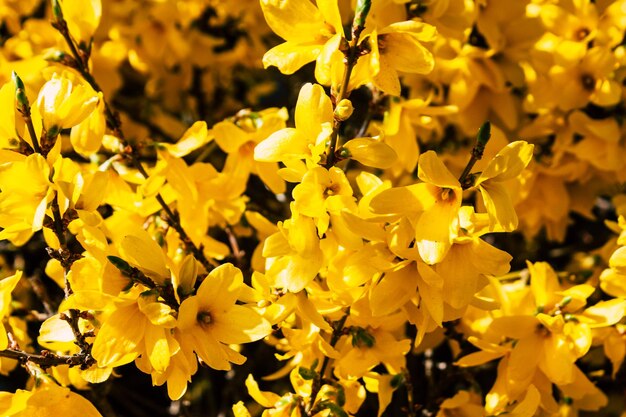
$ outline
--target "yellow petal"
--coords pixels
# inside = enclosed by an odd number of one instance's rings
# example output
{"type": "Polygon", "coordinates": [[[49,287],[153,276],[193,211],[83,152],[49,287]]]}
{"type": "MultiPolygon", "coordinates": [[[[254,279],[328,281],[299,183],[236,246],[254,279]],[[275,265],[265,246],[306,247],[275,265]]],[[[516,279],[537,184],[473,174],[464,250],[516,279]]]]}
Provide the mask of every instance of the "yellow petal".
{"type": "Polygon", "coordinates": [[[254,154],[254,160],[264,162],[278,162],[288,158],[304,159],[309,153],[307,138],[298,130],[291,128],[285,128],[274,133],[255,147],[254,154]]]}
{"type": "Polygon", "coordinates": [[[227,153],[232,153],[238,150],[240,146],[241,146],[249,140],[248,135],[245,131],[230,121],[223,121],[214,125],[212,129],[217,144],[227,153]]]}
{"type": "Polygon", "coordinates": [[[541,401],[541,396],[538,390],[535,386],[531,384],[528,388],[523,400],[516,405],[511,412],[506,414],[512,417],[533,417],[537,410],[541,401]]]}
{"type": "Polygon", "coordinates": [[[266,52],[263,57],[263,61],[264,69],[274,65],[284,74],[292,74],[306,64],[315,60],[320,54],[322,50],[322,45],[315,43],[297,43],[288,41],[277,46],[266,52]]]}
{"type": "Polygon", "coordinates": [[[245,382],[246,387],[250,396],[258,403],[262,406],[266,408],[273,408],[276,403],[280,400],[280,396],[272,392],[266,392],[260,391],[259,387],[252,374],[249,374],[245,382]]]}
{"type": "Polygon", "coordinates": [[[312,301],[307,297],[306,291],[303,290],[297,293],[297,309],[300,316],[309,321],[315,325],[322,330],[329,332],[332,332],[332,328],[324,318],[319,312],[312,301]]]}
{"type": "Polygon", "coordinates": [[[518,227],[518,218],[505,185],[494,182],[483,182],[479,187],[481,194],[484,203],[490,218],[490,226],[493,227],[497,225],[502,227],[503,231],[512,232],[518,227]]]}
{"type": "Polygon", "coordinates": [[[202,282],[197,291],[197,296],[199,308],[202,312],[205,308],[211,310],[226,311],[234,305],[242,288],[243,282],[243,276],[240,270],[229,263],[219,266],[211,271],[207,277],[202,282]]]}
{"type": "MultiPolygon", "coordinates": [[[[297,129],[312,138],[316,137],[321,130],[322,124],[332,122],[333,118],[333,108],[330,99],[326,94],[322,86],[315,84],[307,83],[301,89],[299,93],[295,114],[295,124],[297,129]]],[[[315,140],[309,140],[308,143],[315,143],[315,140]]]]}
{"type": "Polygon", "coordinates": [[[337,0],[317,0],[316,3],[326,23],[332,25],[336,33],[343,35],[343,27],[338,4],[337,0]]]}
{"type": "Polygon", "coordinates": [[[590,307],[584,311],[583,315],[592,319],[594,323],[590,323],[590,327],[611,326],[622,320],[626,313],[626,300],[617,298],[606,301],[601,301],[590,307]]]}
{"type": "Polygon", "coordinates": [[[13,275],[0,280],[0,317],[2,318],[7,316],[9,312],[11,303],[11,294],[14,289],[22,276],[22,271],[19,270],[13,275]]]}
{"type": "Polygon", "coordinates": [[[250,413],[245,406],[243,402],[244,401],[240,401],[238,402],[232,406],[232,411],[235,417],[251,417],[250,413]]]}
{"type": "Polygon", "coordinates": [[[105,132],[106,124],[104,113],[104,100],[101,92],[99,95],[99,100],[95,110],[85,119],[77,125],[71,128],[70,140],[75,151],[81,155],[88,158],[92,154],[96,152],[100,149],[105,132]]]}
{"type": "Polygon", "coordinates": [[[477,185],[488,179],[495,181],[504,181],[512,179],[518,176],[529,163],[532,158],[534,145],[528,143],[524,141],[516,141],[508,145],[500,151],[488,165],[476,181],[477,185]]]}
{"type": "Polygon", "coordinates": [[[164,372],[167,368],[169,366],[171,354],[165,333],[165,329],[157,326],[147,325],[145,333],[145,347],[150,363],[156,372],[164,372]]]}
{"type": "Polygon", "coordinates": [[[145,274],[159,284],[163,284],[165,279],[170,277],[170,273],[166,266],[164,253],[160,246],[146,232],[136,235],[129,235],[124,238],[121,243],[121,251],[124,259],[139,269],[145,274]]]}
{"type": "Polygon", "coordinates": [[[87,400],[78,394],[74,393],[68,388],[58,386],[54,384],[47,384],[42,388],[35,390],[27,401],[27,407],[19,416],[54,416],[81,417],[102,417],[95,407],[87,400]]]}
{"type": "Polygon", "coordinates": [[[211,324],[209,331],[213,334],[216,339],[223,343],[230,344],[237,344],[251,342],[261,339],[271,333],[271,326],[263,317],[250,307],[238,305],[234,305],[224,314],[215,317],[215,322],[211,324]]]}
{"type": "Polygon", "coordinates": [[[516,389],[522,389],[530,383],[536,371],[537,365],[543,352],[541,339],[534,335],[519,340],[511,352],[508,363],[507,374],[507,378],[510,384],[515,384],[516,389]]]}
{"type": "Polygon", "coordinates": [[[467,355],[455,362],[455,365],[463,367],[468,367],[481,365],[491,361],[502,357],[506,352],[493,352],[479,351],[467,355]]]}
{"type": "Polygon", "coordinates": [[[144,336],[145,322],[143,316],[136,306],[131,306],[118,309],[112,313],[108,320],[104,323],[96,336],[92,349],[92,355],[98,362],[99,366],[108,366],[112,367],[119,366],[132,362],[139,354],[138,346],[144,336]]]}
{"type": "Polygon", "coordinates": [[[378,37],[384,39],[385,47],[381,49],[381,53],[390,66],[397,70],[412,73],[426,74],[432,71],[434,67],[434,60],[433,56],[413,35],[406,33],[392,33],[384,34],[381,32],[378,37]]]}
{"type": "Polygon", "coordinates": [[[382,191],[371,199],[370,206],[373,212],[381,214],[396,214],[417,213],[434,204],[434,199],[431,194],[427,191],[426,184],[415,184],[410,186],[393,188],[382,191]]]}
{"type": "Polygon", "coordinates": [[[343,148],[349,151],[349,157],[361,163],[366,166],[384,169],[390,168],[397,161],[397,154],[389,145],[373,138],[367,138],[363,137],[350,140],[343,145],[343,148]]]}
{"type": "Polygon", "coordinates": [[[443,188],[460,189],[460,184],[458,179],[453,176],[434,151],[429,151],[421,154],[418,163],[418,177],[423,181],[437,186],[443,188]]]}
{"type": "Polygon", "coordinates": [[[67,22],[69,31],[74,38],[88,44],[99,24],[102,13],[102,9],[101,0],[63,0],[62,5],[63,16],[67,22]]]}
{"type": "Polygon", "coordinates": [[[461,189],[453,190],[448,189],[447,200],[443,200],[438,199],[435,204],[425,210],[420,216],[416,228],[416,241],[420,241],[425,240],[445,243],[450,242],[455,233],[453,230],[453,225],[458,216],[459,209],[461,205],[461,189]]]}
{"type": "Polygon", "coordinates": [[[304,42],[313,38],[318,33],[320,28],[323,24],[324,19],[319,10],[308,0],[261,0],[261,7],[266,20],[271,29],[278,35],[286,40],[297,42],[304,42]]]}
{"type": "Polygon", "coordinates": [[[202,121],[196,121],[192,126],[188,128],[180,139],[174,144],[160,144],[167,149],[170,154],[176,157],[182,157],[203,146],[213,140],[213,137],[208,130],[206,122],[202,121]]]}

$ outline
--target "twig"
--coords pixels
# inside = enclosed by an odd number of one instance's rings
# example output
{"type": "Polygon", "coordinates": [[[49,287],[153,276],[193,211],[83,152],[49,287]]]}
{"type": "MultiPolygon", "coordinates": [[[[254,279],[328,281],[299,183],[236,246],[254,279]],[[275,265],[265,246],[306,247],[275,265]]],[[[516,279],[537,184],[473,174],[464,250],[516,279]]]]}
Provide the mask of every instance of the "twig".
{"type": "Polygon", "coordinates": [[[179,304],[174,293],[173,287],[170,285],[164,285],[162,286],[158,285],[137,268],[133,267],[127,262],[116,256],[107,256],[108,260],[126,276],[136,283],[143,285],[152,290],[156,290],[163,299],[167,305],[173,309],[178,310],[179,304]]]}
{"type": "Polygon", "coordinates": [[[18,111],[21,115],[27,127],[27,129],[32,141],[32,147],[35,153],[42,153],[34,127],[31,115],[31,107],[25,92],[25,87],[21,79],[14,70],[11,76],[15,85],[15,97],[18,111]]]}
{"type": "Polygon", "coordinates": [[[491,135],[490,122],[486,121],[479,129],[475,146],[472,150],[471,157],[468,163],[459,178],[459,182],[464,189],[470,188],[473,184],[471,177],[469,177],[470,172],[474,165],[482,158],[486,144],[489,140],[491,135]]]}
{"type": "MultiPolygon", "coordinates": [[[[313,382],[311,392],[307,415],[309,416],[313,415],[314,404],[321,388],[325,373],[330,361],[330,357],[325,356],[319,372],[313,382]]],[[[350,313],[350,308],[348,307],[347,311],[338,321],[333,324],[333,332],[331,337],[330,344],[333,348],[336,345],[343,333],[345,323],[350,313]]]]}
{"type": "MultiPolygon", "coordinates": [[[[47,364],[47,358],[51,357],[60,364],[67,364],[67,360],[71,360],[73,366],[80,365],[85,369],[95,362],[91,356],[91,345],[85,340],[85,336],[80,331],[78,322],[81,313],[77,310],[70,309],[65,317],[75,336],[75,342],[81,349],[80,353],[71,357],[66,357],[62,360],[55,355],[50,354],[36,355],[16,350],[6,350],[6,355],[16,355],[15,359],[37,363],[41,365],[47,364]]],[[[67,227],[61,215],[56,194],[51,203],[51,208],[53,216],[52,223],[52,228],[59,242],[59,249],[47,248],[48,254],[55,259],[59,260],[64,269],[65,277],[65,293],[66,299],[71,293],[71,288],[67,278],[73,262],[81,256],[68,250],[65,232],[67,227]]],[[[41,148],[31,117],[31,107],[25,92],[24,84],[18,75],[14,71],[12,75],[15,85],[15,93],[17,108],[27,126],[33,145],[34,151],[45,156],[45,152],[41,148]]],[[[43,293],[40,298],[45,299],[43,293]]],[[[53,177],[53,171],[49,175],[53,177]]]]}
{"type": "Polygon", "coordinates": [[[229,242],[233,256],[235,259],[237,266],[241,269],[243,266],[245,255],[245,251],[241,250],[238,243],[237,238],[234,233],[231,227],[227,225],[224,229],[228,237],[229,242]]]}
{"type": "Polygon", "coordinates": [[[81,352],[74,355],[57,355],[44,349],[41,354],[35,354],[29,353],[19,350],[10,349],[0,350],[0,356],[17,360],[22,363],[31,362],[38,365],[43,368],[48,368],[53,366],[68,365],[71,367],[79,366],[83,369],[86,369],[96,362],[89,353],[81,352]]]}
{"type": "MultiPolygon", "coordinates": [[[[349,95],[348,87],[352,71],[360,56],[362,51],[358,42],[361,34],[365,27],[365,21],[371,5],[371,0],[358,0],[355,15],[352,26],[352,36],[345,54],[345,68],[343,78],[338,95],[335,99],[335,103],[339,103],[344,99],[346,99],[349,95]]],[[[335,154],[338,144],[339,132],[342,122],[337,116],[333,121],[333,129],[330,138],[330,143],[325,165],[328,169],[333,166],[335,162],[335,154]]]]}

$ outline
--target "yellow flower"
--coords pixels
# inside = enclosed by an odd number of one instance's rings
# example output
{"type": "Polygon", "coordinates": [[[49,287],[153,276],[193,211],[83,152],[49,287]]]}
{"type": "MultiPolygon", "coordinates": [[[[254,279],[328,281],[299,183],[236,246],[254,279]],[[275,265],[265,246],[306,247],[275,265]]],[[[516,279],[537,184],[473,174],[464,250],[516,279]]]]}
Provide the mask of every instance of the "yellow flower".
{"type": "Polygon", "coordinates": [[[490,161],[488,165],[475,181],[474,186],[480,190],[483,201],[489,214],[492,228],[496,225],[500,226],[505,231],[512,231],[516,229],[518,224],[518,220],[511,199],[507,190],[506,182],[519,176],[524,168],[528,165],[533,155],[533,146],[523,141],[517,141],[508,145],[503,149],[490,161]]]}
{"type": "Polygon", "coordinates": [[[17,245],[24,245],[36,231],[42,229],[48,203],[55,195],[49,180],[50,168],[44,157],[39,154],[33,154],[25,158],[17,153],[10,152],[1,155],[12,159],[3,159],[0,171],[0,225],[3,229],[0,233],[0,239],[7,239],[17,245]]]}
{"type": "Polygon", "coordinates": [[[446,399],[441,403],[440,410],[435,417],[478,417],[483,416],[486,414],[481,404],[481,399],[474,393],[467,391],[460,391],[451,398],[446,399]]]}
{"type": "Polygon", "coordinates": [[[343,37],[343,29],[337,1],[322,0],[317,2],[317,8],[308,0],[261,0],[261,6],[266,20],[271,29],[282,38],[287,41],[271,49],[263,57],[264,67],[275,66],[285,74],[292,74],[304,65],[317,59],[316,74],[317,81],[327,84],[330,77],[326,68],[331,66],[323,62],[323,58],[331,55],[334,51],[338,50],[340,41],[343,37]]]}
{"type": "Polygon", "coordinates": [[[255,161],[268,162],[283,162],[294,159],[306,159],[308,164],[316,165],[319,161],[326,148],[326,142],[332,131],[333,109],[330,99],[320,85],[308,83],[301,88],[296,106],[295,117],[295,128],[285,128],[274,133],[255,147],[254,154],[255,161]]]}
{"type": "MultiPolygon", "coordinates": [[[[13,275],[0,280],[0,320],[7,316],[10,312],[11,298],[11,293],[19,281],[22,275],[22,271],[18,271],[13,275]]],[[[8,340],[6,330],[4,325],[0,325],[0,350],[6,349],[8,345],[8,340]]]]}
{"type": "Polygon", "coordinates": [[[411,21],[395,22],[379,31],[373,30],[369,37],[369,44],[371,48],[369,59],[369,68],[374,85],[386,93],[396,96],[400,96],[400,84],[398,71],[411,73],[426,74],[432,71],[434,67],[434,59],[432,55],[421,43],[433,41],[437,35],[435,27],[421,22],[411,21]]]}
{"type": "Polygon", "coordinates": [[[171,330],[176,324],[173,310],[168,306],[158,301],[155,293],[148,291],[139,295],[137,299],[128,299],[118,301],[110,314],[105,320],[97,334],[92,347],[92,354],[100,367],[114,367],[123,365],[131,362],[141,355],[149,359],[151,366],[159,371],[165,371],[169,365],[171,357],[180,349],[179,343],[173,336],[171,330]]]}
{"type": "Polygon", "coordinates": [[[267,259],[266,274],[276,287],[284,288],[291,292],[299,292],[313,280],[323,265],[324,258],[314,220],[306,216],[301,216],[297,214],[283,223],[278,223],[279,231],[266,239],[262,254],[267,259]]]}
{"type": "Polygon", "coordinates": [[[75,151],[84,157],[88,157],[99,150],[106,130],[106,122],[104,112],[104,101],[102,93],[98,93],[98,103],[94,111],[80,123],[71,128],[70,139],[75,151]]]}
{"type": "Polygon", "coordinates": [[[391,372],[399,372],[405,365],[405,356],[410,349],[411,344],[409,339],[405,339],[397,340],[388,329],[378,328],[353,328],[354,330],[350,343],[345,343],[339,351],[339,356],[335,363],[335,373],[340,376],[347,379],[358,378],[362,377],[369,371],[380,363],[384,364],[391,372]]]}
{"type": "Polygon", "coordinates": [[[102,13],[102,7],[101,0],[62,0],[62,8],[63,16],[67,23],[69,31],[75,39],[84,44],[88,45],[95,31],[99,24],[102,13]]]}
{"type": "Polygon", "coordinates": [[[419,252],[425,263],[432,264],[439,262],[444,258],[451,245],[452,238],[456,236],[458,225],[455,221],[462,203],[462,186],[433,151],[428,151],[420,156],[418,164],[418,176],[423,182],[405,187],[393,188],[382,192],[374,197],[371,202],[372,209],[378,213],[407,213],[418,216],[415,228],[415,238],[419,252]]]}
{"type": "Polygon", "coordinates": [[[551,68],[548,74],[537,79],[535,85],[531,86],[531,92],[535,99],[557,107],[562,110],[566,111],[586,106],[590,102],[598,106],[607,107],[615,105],[621,100],[622,89],[618,81],[613,78],[613,73],[618,64],[612,50],[602,46],[595,46],[585,51],[585,55],[579,60],[567,66],[556,65],[551,68]]]}
{"type": "Polygon", "coordinates": [[[286,109],[282,109],[269,109],[256,113],[240,112],[232,121],[228,120],[217,123],[212,129],[217,143],[228,155],[223,172],[232,172],[236,171],[251,172],[255,174],[276,194],[285,193],[285,182],[278,174],[278,166],[276,162],[254,161],[254,149],[257,144],[275,132],[284,128],[287,117],[286,109]]]}
{"type": "Polygon", "coordinates": [[[61,387],[53,383],[46,383],[31,392],[19,389],[14,393],[0,392],[0,414],[7,417],[18,417],[45,416],[59,415],[70,417],[102,417],[95,407],[87,400],[83,397],[71,391],[69,388],[61,387]]]}
{"type": "Polygon", "coordinates": [[[377,168],[386,169],[393,166],[397,159],[397,154],[391,147],[382,141],[374,138],[363,137],[349,140],[342,146],[342,150],[347,151],[347,157],[357,161],[366,166],[377,168]]]}
{"type": "Polygon", "coordinates": [[[225,264],[213,269],[202,282],[195,295],[184,300],[179,309],[177,328],[181,330],[181,338],[191,345],[201,360],[214,369],[227,370],[231,368],[230,363],[242,364],[246,358],[227,345],[251,342],[267,336],[271,331],[270,324],[251,307],[235,304],[243,289],[243,277],[241,272],[231,264],[225,264]]]}
{"type": "Polygon", "coordinates": [[[308,171],[304,176],[301,183],[296,186],[293,191],[294,204],[293,209],[302,214],[314,218],[320,237],[324,234],[328,228],[330,219],[329,213],[336,214],[344,208],[354,206],[354,200],[352,196],[352,189],[343,171],[339,168],[333,167],[329,170],[318,166],[308,171]]]}
{"type": "Polygon", "coordinates": [[[50,81],[45,83],[38,94],[37,104],[43,119],[43,126],[49,136],[55,136],[63,129],[72,127],[82,122],[95,109],[99,99],[98,95],[89,87],[83,84],[75,85],[70,79],[63,75],[59,75],[55,73],[50,81]]]}

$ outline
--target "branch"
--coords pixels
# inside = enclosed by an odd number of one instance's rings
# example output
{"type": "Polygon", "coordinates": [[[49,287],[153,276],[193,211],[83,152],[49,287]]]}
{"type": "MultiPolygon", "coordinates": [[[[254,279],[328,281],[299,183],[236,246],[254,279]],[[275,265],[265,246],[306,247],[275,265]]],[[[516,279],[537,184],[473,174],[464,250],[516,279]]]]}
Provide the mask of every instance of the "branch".
{"type": "Polygon", "coordinates": [[[116,256],[107,256],[108,260],[123,274],[131,279],[135,283],[141,284],[150,289],[158,292],[168,306],[175,310],[178,310],[179,304],[174,293],[173,285],[158,285],[137,268],[132,266],[123,259],[116,256]]]}
{"type": "Polygon", "coordinates": [[[4,357],[17,360],[23,363],[30,362],[36,364],[45,369],[53,366],[68,365],[71,367],[79,366],[83,369],[87,369],[96,362],[89,353],[81,352],[74,355],[57,355],[44,349],[41,354],[34,354],[25,352],[20,350],[7,349],[0,351],[0,357],[4,357]]]}
{"type": "MultiPolygon", "coordinates": [[[[310,400],[307,415],[309,416],[313,415],[314,407],[315,402],[321,388],[325,373],[330,361],[330,357],[325,356],[319,372],[313,382],[312,387],[310,400]]],[[[330,342],[331,347],[335,347],[340,338],[343,334],[344,325],[350,313],[350,308],[348,307],[347,311],[338,321],[333,324],[333,331],[330,342]]]]}
{"type": "Polygon", "coordinates": [[[469,175],[475,163],[482,159],[485,147],[491,136],[491,127],[490,122],[486,121],[479,129],[475,146],[472,150],[471,158],[470,159],[464,170],[459,178],[459,182],[464,189],[470,188],[473,184],[473,179],[469,175]]]}
{"type": "MultiPolygon", "coordinates": [[[[352,36],[345,54],[345,68],[343,78],[338,95],[335,99],[335,103],[339,103],[349,96],[348,87],[352,71],[360,56],[362,51],[358,42],[361,34],[365,27],[365,21],[371,5],[371,0],[359,0],[357,3],[356,12],[352,26],[352,36]]],[[[330,138],[330,143],[325,165],[327,169],[333,166],[336,158],[335,153],[338,146],[338,142],[339,132],[342,122],[341,118],[335,117],[333,123],[333,129],[330,138]]]]}

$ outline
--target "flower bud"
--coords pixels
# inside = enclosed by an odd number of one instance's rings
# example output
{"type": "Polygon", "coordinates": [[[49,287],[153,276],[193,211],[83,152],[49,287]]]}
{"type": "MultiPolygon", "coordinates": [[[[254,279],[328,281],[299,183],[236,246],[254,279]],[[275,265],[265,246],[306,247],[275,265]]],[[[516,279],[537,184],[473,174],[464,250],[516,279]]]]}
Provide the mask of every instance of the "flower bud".
{"type": "Polygon", "coordinates": [[[64,18],[61,6],[59,0],[52,0],[52,12],[55,22],[59,22],[65,19],[64,18]]]}
{"type": "Polygon", "coordinates": [[[336,120],[340,121],[344,121],[348,119],[352,114],[354,109],[352,104],[349,99],[342,99],[337,105],[334,112],[334,116],[336,120]]]}
{"type": "Polygon", "coordinates": [[[355,11],[355,15],[353,23],[353,26],[358,27],[364,27],[366,19],[371,7],[372,1],[370,0],[357,0],[355,11]]]}
{"type": "Polygon", "coordinates": [[[25,91],[25,87],[21,79],[14,70],[12,73],[12,79],[14,83],[15,87],[15,97],[17,105],[20,110],[29,108],[29,102],[26,96],[25,91]]]}

